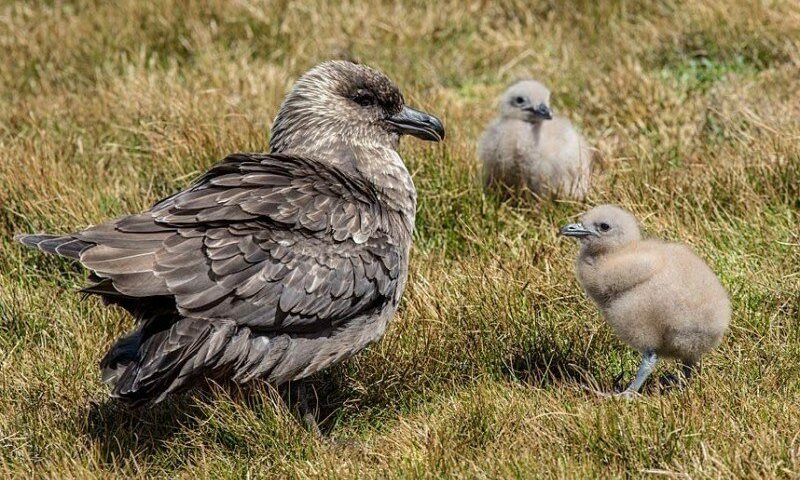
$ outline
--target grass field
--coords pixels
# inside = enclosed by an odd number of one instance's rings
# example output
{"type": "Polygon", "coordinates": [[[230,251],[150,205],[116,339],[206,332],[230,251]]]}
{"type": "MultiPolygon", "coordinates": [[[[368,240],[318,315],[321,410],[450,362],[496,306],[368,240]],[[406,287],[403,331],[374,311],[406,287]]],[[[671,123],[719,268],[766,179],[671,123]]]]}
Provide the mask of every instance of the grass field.
{"type": "MultiPolygon", "coordinates": [[[[0,21],[0,477],[368,478],[443,477],[483,478],[656,476],[703,478],[800,478],[800,3],[793,1],[545,1],[530,5],[520,1],[367,2],[209,1],[195,3],[118,1],[1,2],[0,21]],[[308,432],[268,387],[181,397],[151,410],[131,412],[109,401],[96,364],[115,337],[132,327],[129,316],[74,293],[85,282],[81,268],[12,243],[14,232],[66,232],[143,208],[181,187],[228,152],[266,150],[272,117],[295,78],[319,61],[345,56],[379,67],[400,84],[409,103],[442,117],[449,138],[439,146],[406,139],[400,150],[414,176],[420,200],[409,284],[399,313],[380,344],[315,378],[325,439],[308,432]],[[586,389],[611,390],[633,377],[639,357],[616,339],[577,285],[572,268],[578,247],[556,235],[557,228],[596,203],[616,202],[635,212],[649,235],[688,242],[711,265],[732,295],[733,325],[722,346],[705,359],[701,375],[684,391],[662,392],[650,381],[644,397],[632,402],[597,397],[586,389]],[[503,202],[481,192],[475,149],[482,128],[494,115],[496,98],[509,83],[531,75],[552,87],[555,112],[571,117],[604,158],[587,203],[503,202]]],[[[675,366],[664,362],[659,375],[675,366]]]]}

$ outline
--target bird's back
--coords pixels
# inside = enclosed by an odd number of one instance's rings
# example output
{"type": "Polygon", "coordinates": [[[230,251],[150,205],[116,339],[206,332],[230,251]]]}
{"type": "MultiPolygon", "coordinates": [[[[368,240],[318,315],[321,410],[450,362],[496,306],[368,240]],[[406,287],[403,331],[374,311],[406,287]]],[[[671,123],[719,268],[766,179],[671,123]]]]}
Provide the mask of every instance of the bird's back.
{"type": "Polygon", "coordinates": [[[582,199],[588,193],[591,172],[592,154],[588,145],[581,135],[573,126],[569,120],[563,117],[556,117],[552,120],[542,123],[538,146],[541,160],[539,167],[542,175],[563,194],[573,198],[582,199]]]}
{"type": "Polygon", "coordinates": [[[401,213],[389,207],[369,182],[311,159],[284,155],[234,154],[207,172],[195,185],[156,204],[149,212],[121,218],[65,236],[20,236],[21,241],[46,251],[79,260],[88,269],[95,284],[84,290],[130,311],[139,320],[138,328],[115,343],[102,362],[104,380],[112,386],[112,394],[137,405],[191,387],[203,378],[230,379],[242,383],[260,376],[276,383],[302,378],[353,354],[380,337],[396,309],[406,280],[411,226],[401,213]]]}
{"type": "Polygon", "coordinates": [[[698,324],[705,324],[712,328],[723,326],[727,326],[730,316],[730,302],[726,291],[718,278],[708,265],[687,246],[683,244],[662,242],[662,248],[667,261],[665,269],[662,273],[665,284],[673,285],[676,303],[680,303],[687,311],[695,312],[693,316],[698,324]]]}

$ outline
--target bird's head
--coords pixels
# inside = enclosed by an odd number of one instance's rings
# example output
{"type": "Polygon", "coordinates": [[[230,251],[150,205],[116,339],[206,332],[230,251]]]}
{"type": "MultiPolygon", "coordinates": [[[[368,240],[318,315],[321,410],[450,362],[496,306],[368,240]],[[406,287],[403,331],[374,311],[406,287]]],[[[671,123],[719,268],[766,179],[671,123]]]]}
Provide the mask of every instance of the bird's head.
{"type": "Polygon", "coordinates": [[[592,255],[600,254],[615,250],[620,247],[641,239],[640,230],[636,218],[630,213],[619,207],[611,205],[600,205],[582,215],[580,223],[569,224],[561,228],[560,234],[578,239],[582,244],[583,250],[592,255]]]}
{"type": "Polygon", "coordinates": [[[538,82],[533,80],[525,80],[515,84],[506,90],[501,99],[500,110],[502,117],[522,120],[527,122],[536,123],[552,119],[552,112],[550,108],[550,92],[545,86],[538,82]]]}
{"type": "Polygon", "coordinates": [[[329,61],[316,66],[301,77],[285,99],[274,122],[270,146],[273,151],[280,152],[291,149],[320,147],[331,141],[396,148],[401,135],[407,134],[429,141],[442,141],[445,135],[441,121],[432,115],[406,106],[398,87],[384,74],[367,66],[346,61],[329,61]]]}

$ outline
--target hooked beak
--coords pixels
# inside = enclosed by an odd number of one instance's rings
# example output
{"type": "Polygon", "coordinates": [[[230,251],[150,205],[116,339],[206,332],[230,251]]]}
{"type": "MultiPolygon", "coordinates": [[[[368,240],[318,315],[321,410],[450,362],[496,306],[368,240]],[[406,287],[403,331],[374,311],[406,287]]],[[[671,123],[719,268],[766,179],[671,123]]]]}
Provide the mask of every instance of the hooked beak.
{"type": "Polygon", "coordinates": [[[559,233],[564,236],[579,238],[584,238],[591,235],[599,236],[596,232],[587,228],[581,223],[575,223],[569,224],[561,228],[559,233]]]}
{"type": "Polygon", "coordinates": [[[423,140],[441,142],[445,137],[444,127],[439,119],[431,115],[421,111],[416,110],[405,105],[402,110],[398,114],[388,117],[386,121],[396,129],[401,134],[405,134],[412,135],[423,140]]]}
{"type": "Polygon", "coordinates": [[[535,119],[544,120],[550,120],[553,118],[551,109],[543,103],[535,107],[528,107],[524,109],[533,115],[535,119]]]}

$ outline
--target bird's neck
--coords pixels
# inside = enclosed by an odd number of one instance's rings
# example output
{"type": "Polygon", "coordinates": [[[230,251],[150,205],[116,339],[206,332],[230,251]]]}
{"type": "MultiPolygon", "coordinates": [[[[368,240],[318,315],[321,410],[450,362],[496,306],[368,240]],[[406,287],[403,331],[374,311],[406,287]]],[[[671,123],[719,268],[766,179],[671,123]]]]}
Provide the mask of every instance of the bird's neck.
{"type": "Polygon", "coordinates": [[[543,123],[542,121],[533,121],[528,123],[530,123],[530,128],[535,141],[538,142],[540,137],[541,132],[543,123]]]}
{"type": "Polygon", "coordinates": [[[515,130],[523,133],[526,137],[529,133],[534,138],[534,142],[538,142],[541,134],[543,122],[540,120],[535,120],[516,118],[505,119],[506,125],[513,125],[515,130]]]}
{"type": "Polygon", "coordinates": [[[390,221],[395,224],[394,230],[401,229],[405,237],[410,240],[414,229],[417,201],[417,193],[411,176],[397,152],[388,148],[383,157],[392,159],[385,164],[381,165],[366,162],[360,165],[365,178],[370,178],[384,204],[396,214],[390,216],[390,221]]]}
{"type": "Polygon", "coordinates": [[[593,301],[602,307],[606,306],[620,295],[642,283],[653,276],[662,266],[662,259],[657,256],[651,255],[647,248],[637,242],[632,242],[626,245],[600,252],[591,253],[582,248],[577,264],[578,277],[584,289],[593,301]]]}
{"type": "Polygon", "coordinates": [[[416,191],[411,177],[401,158],[393,147],[375,143],[365,144],[355,144],[337,138],[322,142],[318,141],[308,146],[301,144],[282,151],[279,153],[308,156],[340,170],[347,174],[365,181],[372,185],[377,193],[380,201],[390,212],[390,221],[408,233],[409,239],[414,226],[416,207],[416,191]]]}
{"type": "Polygon", "coordinates": [[[412,178],[400,156],[394,148],[370,145],[372,146],[357,146],[351,147],[355,160],[352,165],[359,176],[372,184],[375,188],[383,204],[396,214],[390,219],[410,237],[414,227],[417,200],[416,191],[412,178]]]}

